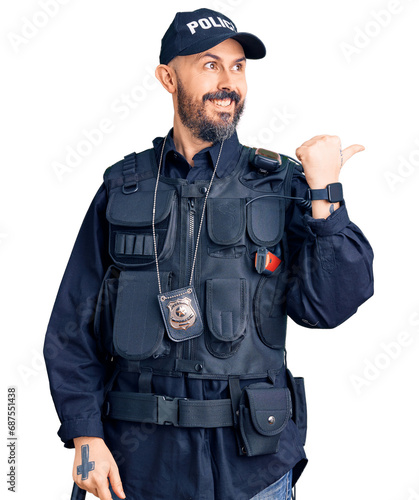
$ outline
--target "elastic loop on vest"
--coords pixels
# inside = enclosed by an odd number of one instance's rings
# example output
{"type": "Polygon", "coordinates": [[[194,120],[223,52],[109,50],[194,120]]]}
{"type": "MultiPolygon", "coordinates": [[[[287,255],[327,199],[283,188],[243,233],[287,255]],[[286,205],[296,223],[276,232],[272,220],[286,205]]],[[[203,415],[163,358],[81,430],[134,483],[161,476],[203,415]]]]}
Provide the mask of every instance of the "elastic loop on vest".
{"type": "Polygon", "coordinates": [[[125,194],[130,194],[135,193],[138,189],[138,182],[127,181],[127,178],[135,174],[136,160],[136,153],[134,152],[130,154],[125,156],[124,155],[124,159],[122,171],[124,178],[124,184],[122,187],[122,192],[125,194]]]}
{"type": "Polygon", "coordinates": [[[131,153],[131,154],[124,156],[123,171],[123,175],[127,176],[135,173],[135,166],[136,162],[135,160],[136,156],[135,152],[131,153]]]}

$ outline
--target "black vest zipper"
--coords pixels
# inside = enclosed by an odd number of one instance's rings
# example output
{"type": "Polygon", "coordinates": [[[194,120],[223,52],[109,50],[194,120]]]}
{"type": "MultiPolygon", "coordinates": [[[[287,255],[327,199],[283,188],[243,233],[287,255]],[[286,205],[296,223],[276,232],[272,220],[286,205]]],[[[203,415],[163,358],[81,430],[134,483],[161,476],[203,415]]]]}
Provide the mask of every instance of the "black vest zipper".
{"type": "MultiPolygon", "coordinates": [[[[188,263],[187,267],[189,270],[189,276],[192,269],[192,266],[195,248],[194,247],[194,239],[195,217],[196,212],[195,209],[195,200],[191,197],[188,201],[188,225],[189,223],[188,232],[188,263]]],[[[186,284],[189,285],[189,283],[186,284]]]]}
{"type": "MultiPolygon", "coordinates": [[[[195,234],[195,217],[196,213],[195,206],[195,199],[191,197],[188,201],[188,226],[187,249],[187,262],[186,269],[188,269],[188,281],[185,286],[189,285],[190,276],[192,268],[193,260],[195,249],[194,232],[195,234]]],[[[192,345],[194,338],[183,343],[184,344],[183,355],[184,359],[191,359],[192,349],[192,345]]],[[[192,283],[193,286],[193,280],[192,283]]]]}

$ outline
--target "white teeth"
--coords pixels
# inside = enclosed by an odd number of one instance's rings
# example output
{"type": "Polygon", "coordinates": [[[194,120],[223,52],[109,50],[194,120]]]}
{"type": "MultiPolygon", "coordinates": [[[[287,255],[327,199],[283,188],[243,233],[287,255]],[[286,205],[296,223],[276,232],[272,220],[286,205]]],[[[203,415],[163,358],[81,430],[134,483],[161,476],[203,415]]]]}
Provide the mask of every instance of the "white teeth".
{"type": "Polygon", "coordinates": [[[231,99],[226,99],[222,100],[213,100],[214,103],[219,106],[225,107],[230,105],[231,103],[231,99]]]}

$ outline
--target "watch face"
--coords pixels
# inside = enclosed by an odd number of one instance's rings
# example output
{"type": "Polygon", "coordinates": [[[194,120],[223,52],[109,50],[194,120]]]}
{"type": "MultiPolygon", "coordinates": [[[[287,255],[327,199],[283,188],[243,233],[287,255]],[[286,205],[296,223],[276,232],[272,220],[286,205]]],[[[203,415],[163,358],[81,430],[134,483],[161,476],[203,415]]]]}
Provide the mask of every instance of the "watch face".
{"type": "Polygon", "coordinates": [[[342,202],[343,198],[343,194],[342,185],[341,183],[332,183],[334,184],[330,184],[327,186],[328,194],[328,199],[330,203],[342,202]]]}

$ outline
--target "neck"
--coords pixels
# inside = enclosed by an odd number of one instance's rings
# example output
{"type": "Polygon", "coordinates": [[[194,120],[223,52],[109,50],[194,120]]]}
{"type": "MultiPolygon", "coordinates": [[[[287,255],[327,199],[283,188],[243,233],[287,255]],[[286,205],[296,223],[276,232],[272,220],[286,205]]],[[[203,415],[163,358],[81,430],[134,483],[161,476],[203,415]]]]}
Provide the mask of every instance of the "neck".
{"type": "Polygon", "coordinates": [[[177,151],[182,154],[191,166],[193,167],[194,165],[193,157],[201,150],[212,145],[212,143],[205,141],[194,136],[189,128],[185,127],[182,123],[176,114],[174,119],[173,134],[173,138],[175,146],[177,151]]]}

